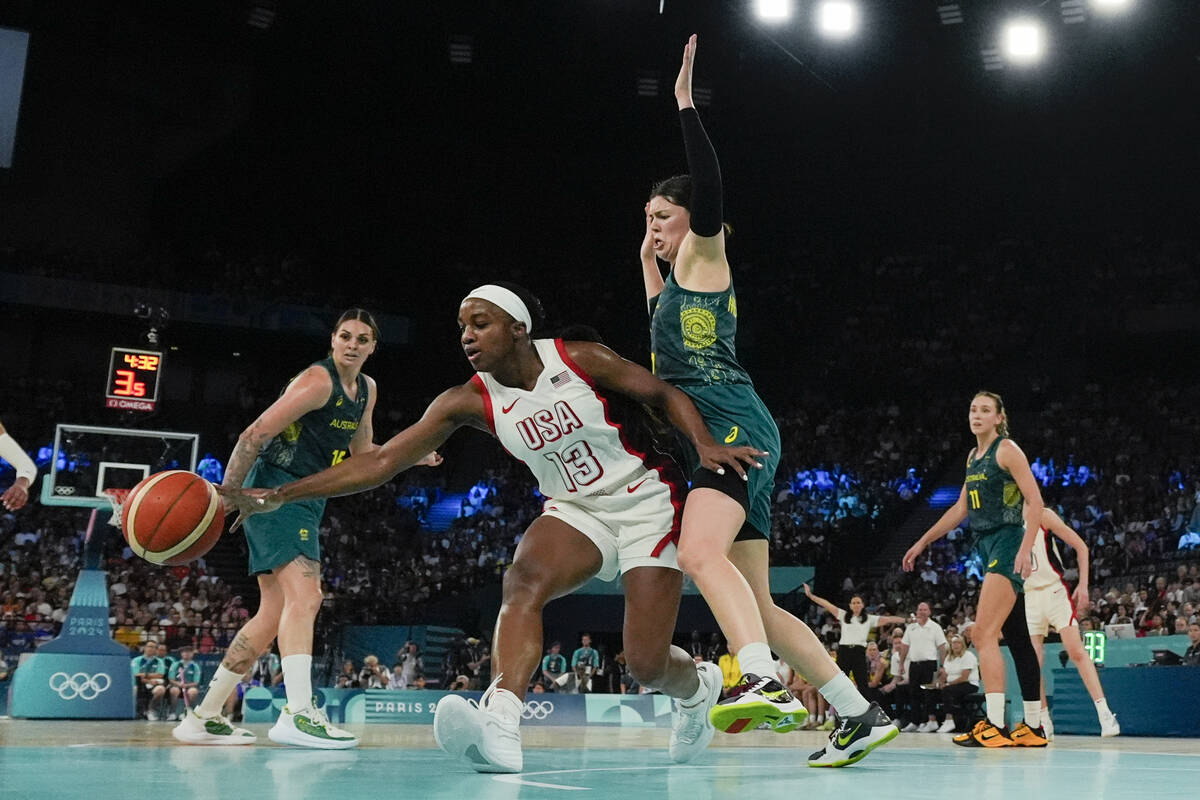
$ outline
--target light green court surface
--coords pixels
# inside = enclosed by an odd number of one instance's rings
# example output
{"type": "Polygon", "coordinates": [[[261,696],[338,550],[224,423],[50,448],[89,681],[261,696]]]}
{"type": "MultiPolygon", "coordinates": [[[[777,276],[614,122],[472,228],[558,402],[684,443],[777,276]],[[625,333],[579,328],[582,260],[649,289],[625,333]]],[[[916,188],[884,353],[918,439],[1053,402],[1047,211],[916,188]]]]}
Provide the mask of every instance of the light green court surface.
{"type": "Polygon", "coordinates": [[[973,800],[1011,800],[1015,797],[1108,798],[1191,796],[1200,781],[1200,747],[1193,739],[1059,737],[1046,750],[975,750],[953,746],[948,735],[906,733],[853,767],[837,770],[809,769],[803,759],[824,741],[823,735],[809,731],[783,735],[759,730],[733,736],[719,734],[712,747],[690,765],[673,765],[666,756],[666,730],[525,728],[525,772],[520,775],[479,775],[435,749],[430,726],[365,726],[363,747],[346,751],[318,751],[279,747],[266,740],[266,726],[251,726],[261,738],[254,746],[231,748],[178,746],[170,736],[170,723],[0,720],[0,795],[7,800],[70,798],[126,800],[132,796],[184,798],[250,797],[260,799],[409,797],[416,798],[533,800],[599,797],[695,799],[760,797],[885,797],[889,799],[967,797],[973,800]]]}

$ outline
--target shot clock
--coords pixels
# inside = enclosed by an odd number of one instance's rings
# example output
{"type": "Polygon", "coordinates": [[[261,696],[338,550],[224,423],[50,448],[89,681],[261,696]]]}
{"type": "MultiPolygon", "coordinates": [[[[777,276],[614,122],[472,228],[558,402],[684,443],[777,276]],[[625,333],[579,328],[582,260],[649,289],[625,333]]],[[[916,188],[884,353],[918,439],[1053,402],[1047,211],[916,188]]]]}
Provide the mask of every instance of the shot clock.
{"type": "Polygon", "coordinates": [[[106,407],[124,410],[153,411],[156,406],[163,359],[162,352],[127,348],[112,347],[106,392],[106,407]]]}

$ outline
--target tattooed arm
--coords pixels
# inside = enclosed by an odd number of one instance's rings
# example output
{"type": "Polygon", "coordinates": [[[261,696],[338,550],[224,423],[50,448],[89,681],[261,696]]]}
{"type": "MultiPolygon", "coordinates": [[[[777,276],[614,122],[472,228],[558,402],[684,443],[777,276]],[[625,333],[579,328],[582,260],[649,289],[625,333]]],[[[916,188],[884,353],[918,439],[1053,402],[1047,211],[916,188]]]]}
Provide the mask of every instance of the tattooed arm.
{"type": "MultiPolygon", "coordinates": [[[[332,391],[332,381],[327,370],[323,367],[315,365],[309,367],[292,381],[284,392],[276,401],[242,432],[230,458],[222,486],[228,489],[241,489],[250,468],[264,445],[305,414],[326,404],[332,391]]],[[[227,505],[226,510],[232,510],[232,506],[227,505]]]]}

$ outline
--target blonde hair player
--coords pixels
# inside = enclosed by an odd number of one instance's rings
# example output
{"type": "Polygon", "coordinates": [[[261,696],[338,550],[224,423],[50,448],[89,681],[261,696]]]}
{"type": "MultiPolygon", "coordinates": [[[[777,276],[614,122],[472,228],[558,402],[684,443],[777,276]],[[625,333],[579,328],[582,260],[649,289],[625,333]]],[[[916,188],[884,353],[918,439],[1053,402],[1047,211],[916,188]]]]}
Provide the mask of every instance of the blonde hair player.
{"type": "Polygon", "coordinates": [[[597,342],[531,337],[541,324],[540,303],[520,286],[489,284],[473,289],[459,305],[460,345],[476,373],[469,381],[442,392],[418,421],[372,453],[270,491],[246,491],[229,495],[246,514],[301,499],[346,494],[374,488],[414,463],[420,454],[440,445],[458,428],[468,426],[489,433],[532,471],[546,500],[543,512],[526,528],[503,580],[502,604],[496,624],[492,657],[496,677],[476,706],[453,694],[437,702],[434,736],[442,750],[480,772],[512,773],[523,770],[520,725],[528,683],[542,658],[542,611],[548,601],[572,592],[594,576],[610,581],[620,574],[625,597],[624,652],[630,671],[643,686],[651,686],[676,699],[678,707],[668,749],[672,760],[683,763],[704,750],[714,733],[707,714],[720,697],[721,679],[715,664],[695,664],[687,652],[671,644],[683,582],[675,554],[684,479],[675,464],[638,439],[609,413],[623,397],[658,408],[698,447],[706,469],[744,474],[743,463],[755,466],[759,451],[746,446],[722,447],[714,442],[687,396],[597,342]]]}
{"type": "Polygon", "coordinates": [[[900,732],[878,706],[869,702],[839,669],[813,632],[803,622],[774,604],[769,585],[770,507],[781,448],[778,428],[736,355],[737,303],[724,241],[721,168],[692,101],[692,72],[697,40],[693,34],[685,47],[675,90],[689,172],[656,184],[645,207],[646,230],[641,248],[642,272],[651,319],[652,366],[656,375],[687,393],[700,411],[713,438],[728,443],[748,443],[768,452],[763,470],[753,472],[748,482],[698,469],[694,454],[683,444],[693,483],[685,507],[679,554],[680,567],[693,579],[712,611],[744,673],[738,692],[720,703],[710,714],[715,727],[729,733],[748,731],[765,724],[780,734],[801,727],[808,712],[776,678],[772,649],[815,685],[842,717],[825,747],[808,758],[809,767],[838,767],[854,763],[900,732]],[[665,281],[656,259],[671,265],[665,281]]]}
{"type": "Polygon", "coordinates": [[[12,465],[16,473],[14,483],[0,495],[0,503],[9,511],[15,511],[25,506],[28,501],[32,484],[38,472],[35,463],[0,423],[0,458],[12,465]]]}
{"type": "Polygon", "coordinates": [[[1040,727],[1040,670],[1025,621],[1023,583],[1032,569],[1032,551],[1044,508],[1038,487],[1025,454],[1009,436],[1008,420],[1000,395],[980,390],[971,401],[968,421],[977,443],[967,456],[965,482],[957,501],[904,555],[901,568],[911,572],[920,553],[969,517],[976,552],[986,567],[971,638],[978,652],[979,668],[985,691],[986,717],[978,722],[972,731],[954,738],[955,744],[989,748],[1015,746],[1044,747],[1047,742],[1040,727]],[[999,643],[1002,632],[1014,661],[1024,701],[1024,721],[1009,731],[1005,718],[1005,667],[999,643]]]}
{"type": "MultiPolygon", "coordinates": [[[[1109,709],[1096,668],[1083,644],[1076,615],[1089,607],[1089,554],[1085,541],[1049,507],[1043,511],[1042,522],[1034,543],[1031,574],[1025,579],[1026,621],[1040,664],[1044,662],[1044,638],[1050,628],[1058,632],[1064,648],[1075,665],[1095,705],[1103,738],[1120,735],[1120,727],[1115,714],[1109,709]],[[1077,557],[1079,580],[1073,596],[1063,576],[1064,571],[1056,542],[1051,538],[1051,534],[1071,546],[1077,557]]],[[[1041,686],[1042,724],[1048,739],[1053,733],[1043,682],[1041,686]]]]}
{"type": "MultiPolygon", "coordinates": [[[[277,637],[288,701],[267,736],[274,742],[323,749],[343,749],[356,746],[359,738],[331,724],[322,710],[314,707],[311,686],[313,626],[322,602],[319,533],[325,503],[320,499],[286,504],[271,514],[257,517],[245,524],[250,574],[257,575],[261,597],[258,610],[235,636],[199,705],[187,712],[172,734],[184,744],[233,745],[254,743],[256,736],[246,729],[233,727],[220,712],[241,678],[277,637]]],[[[229,462],[222,488],[274,487],[347,459],[356,460],[374,450],[372,420],[377,394],[375,381],[361,372],[364,363],[378,346],[379,330],[372,316],[363,309],[350,309],[341,315],[331,335],[329,356],[294,376],[277,400],[242,432],[229,462]]],[[[423,461],[432,465],[440,460],[434,452],[423,461]]]]}

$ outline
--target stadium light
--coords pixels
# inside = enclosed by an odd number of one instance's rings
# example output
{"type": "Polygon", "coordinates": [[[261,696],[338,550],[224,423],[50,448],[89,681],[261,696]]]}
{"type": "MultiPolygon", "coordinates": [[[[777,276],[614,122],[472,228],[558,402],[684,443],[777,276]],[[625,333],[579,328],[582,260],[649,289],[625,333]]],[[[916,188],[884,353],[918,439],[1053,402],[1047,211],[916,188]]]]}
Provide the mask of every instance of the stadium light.
{"type": "Polygon", "coordinates": [[[859,9],[857,4],[848,0],[825,0],[817,7],[817,28],[824,35],[831,38],[846,38],[853,35],[857,31],[859,23],[859,9]]]}
{"type": "Polygon", "coordinates": [[[1016,64],[1031,64],[1041,60],[1045,49],[1045,37],[1042,25],[1035,20],[1024,18],[1010,21],[1005,26],[1002,39],[1004,54],[1009,61],[1016,64]]]}
{"type": "Polygon", "coordinates": [[[1118,14],[1128,10],[1132,4],[1132,0],[1091,0],[1090,4],[1092,8],[1097,14],[1109,16],[1118,14]]]}
{"type": "Polygon", "coordinates": [[[773,22],[779,22],[790,18],[792,11],[792,0],[755,0],[755,10],[759,18],[773,22]]]}

